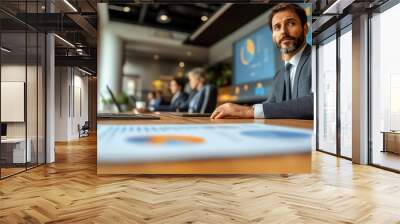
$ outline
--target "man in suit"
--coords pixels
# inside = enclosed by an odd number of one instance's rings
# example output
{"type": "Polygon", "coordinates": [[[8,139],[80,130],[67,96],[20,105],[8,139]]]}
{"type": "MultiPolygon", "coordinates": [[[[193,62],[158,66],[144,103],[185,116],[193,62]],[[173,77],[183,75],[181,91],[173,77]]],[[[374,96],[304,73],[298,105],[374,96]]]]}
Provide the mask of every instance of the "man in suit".
{"type": "Polygon", "coordinates": [[[284,118],[313,119],[313,94],[311,91],[311,48],[306,42],[306,36],[308,32],[307,17],[305,11],[299,5],[287,3],[282,3],[275,6],[271,11],[268,22],[269,27],[272,32],[272,39],[281,52],[282,59],[285,63],[285,67],[278,71],[274,78],[272,89],[267,100],[261,104],[256,104],[251,107],[227,103],[220,106],[213,112],[211,118],[216,119],[227,117],[252,118],[284,118]]]}
{"type": "Polygon", "coordinates": [[[173,111],[183,111],[185,106],[186,101],[188,100],[188,94],[184,92],[185,80],[182,78],[175,78],[170,81],[170,88],[171,92],[173,95],[172,100],[171,98],[170,109],[173,111]]]}
{"type": "Polygon", "coordinates": [[[211,113],[215,109],[217,101],[217,90],[212,84],[207,84],[206,71],[202,68],[195,68],[188,73],[189,83],[192,89],[197,92],[190,98],[188,113],[211,113]]]}

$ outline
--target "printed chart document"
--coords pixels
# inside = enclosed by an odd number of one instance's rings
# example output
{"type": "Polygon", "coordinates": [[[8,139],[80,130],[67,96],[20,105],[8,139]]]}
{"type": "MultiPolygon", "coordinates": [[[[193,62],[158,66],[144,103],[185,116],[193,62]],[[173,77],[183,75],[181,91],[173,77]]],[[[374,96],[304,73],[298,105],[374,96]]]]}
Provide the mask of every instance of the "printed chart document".
{"type": "Polygon", "coordinates": [[[260,124],[202,124],[146,125],[111,125],[103,124],[98,126],[98,138],[98,162],[103,163],[119,163],[173,161],[218,158],[241,157],[263,155],[276,155],[300,153],[307,153],[311,152],[311,138],[312,132],[308,130],[293,128],[260,124]]]}

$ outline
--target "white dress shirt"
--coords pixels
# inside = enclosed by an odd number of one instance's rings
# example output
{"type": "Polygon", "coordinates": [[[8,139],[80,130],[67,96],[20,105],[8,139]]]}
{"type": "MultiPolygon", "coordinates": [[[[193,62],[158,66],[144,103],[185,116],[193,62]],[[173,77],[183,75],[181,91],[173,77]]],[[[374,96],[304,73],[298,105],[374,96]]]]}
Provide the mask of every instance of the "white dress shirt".
{"type": "MultiPolygon", "coordinates": [[[[303,44],[305,45],[293,56],[288,60],[290,61],[285,61],[285,67],[287,63],[290,63],[291,65],[290,74],[290,78],[292,97],[293,95],[294,83],[296,71],[298,65],[301,58],[303,52],[307,44],[303,44]]],[[[254,107],[254,118],[264,118],[263,104],[255,104],[254,107]]]]}

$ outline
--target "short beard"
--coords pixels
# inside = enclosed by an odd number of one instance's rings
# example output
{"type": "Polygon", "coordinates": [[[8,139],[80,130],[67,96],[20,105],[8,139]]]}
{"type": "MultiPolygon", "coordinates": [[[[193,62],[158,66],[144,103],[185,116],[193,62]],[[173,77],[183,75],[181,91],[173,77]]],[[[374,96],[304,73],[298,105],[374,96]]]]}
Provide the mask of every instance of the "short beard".
{"type": "Polygon", "coordinates": [[[292,38],[295,40],[293,46],[288,48],[281,48],[279,43],[276,44],[276,45],[282,54],[287,54],[295,52],[302,46],[303,46],[305,38],[302,36],[298,38],[292,38]]]}
{"type": "Polygon", "coordinates": [[[280,52],[283,54],[288,54],[293,52],[297,50],[299,48],[295,45],[289,48],[280,48],[280,52]]]}

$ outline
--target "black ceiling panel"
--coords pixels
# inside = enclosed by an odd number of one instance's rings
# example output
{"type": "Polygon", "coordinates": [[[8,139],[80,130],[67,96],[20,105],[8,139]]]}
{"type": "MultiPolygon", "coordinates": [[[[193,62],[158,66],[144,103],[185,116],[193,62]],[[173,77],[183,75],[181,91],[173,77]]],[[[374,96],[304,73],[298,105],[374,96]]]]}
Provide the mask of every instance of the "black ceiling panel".
{"type": "Polygon", "coordinates": [[[195,45],[201,46],[208,47],[212,45],[232,33],[236,30],[243,26],[247,23],[269,10],[273,5],[269,4],[234,4],[228,9],[198,36],[193,40],[186,40],[185,43],[195,45]]]}
{"type": "Polygon", "coordinates": [[[204,23],[200,18],[204,15],[211,17],[223,4],[206,4],[202,3],[186,4],[169,4],[155,3],[153,4],[142,4],[130,5],[116,4],[109,7],[110,20],[151,27],[187,33],[191,33],[194,31],[204,23]],[[161,23],[156,19],[161,11],[165,11],[171,19],[169,23],[161,23]],[[130,6],[130,12],[123,12],[123,6],[130,6]],[[143,17],[140,21],[140,16],[143,12],[143,17]]]}

